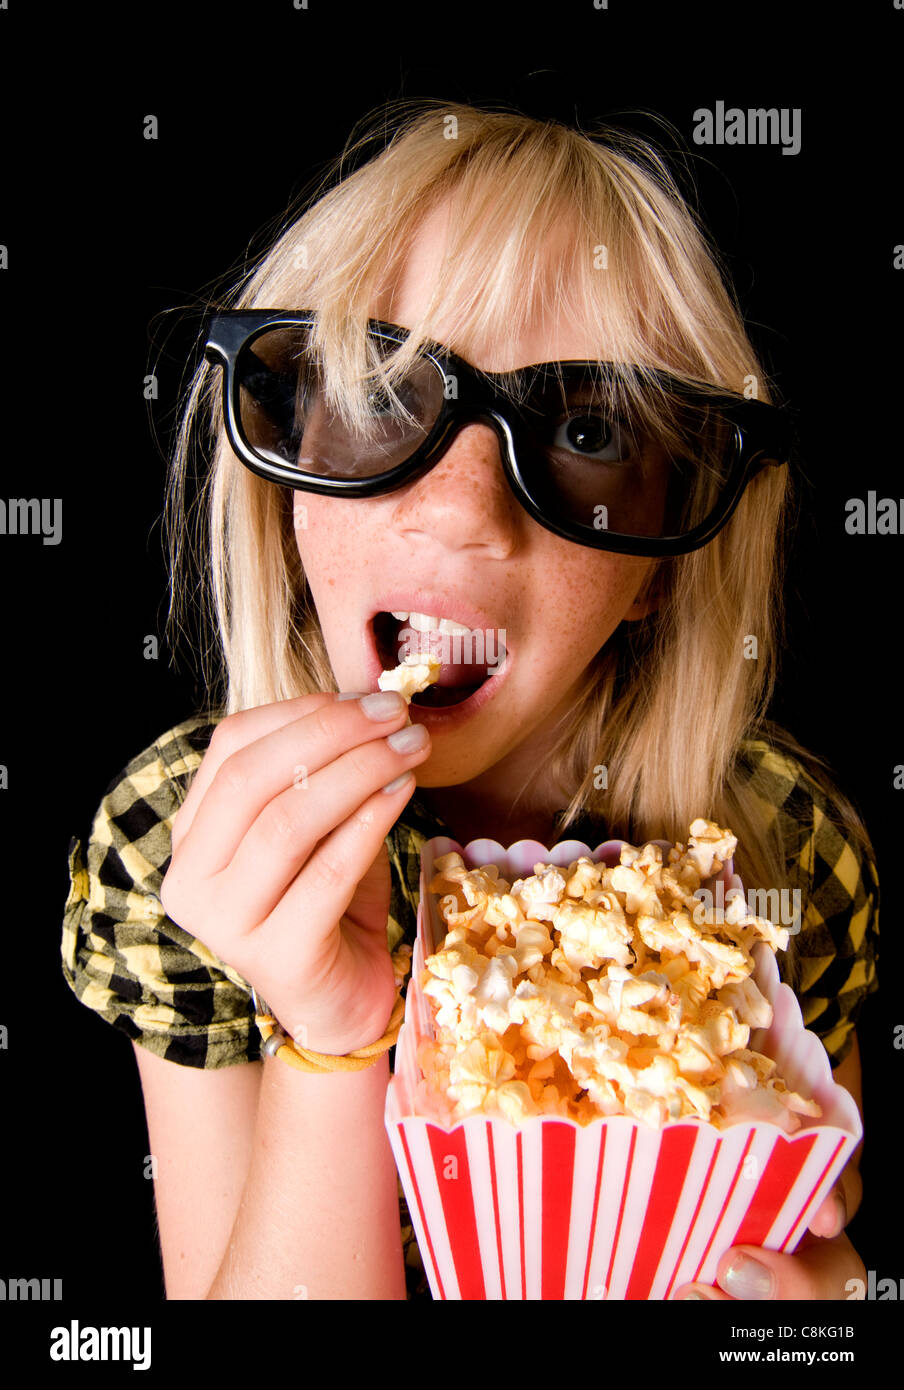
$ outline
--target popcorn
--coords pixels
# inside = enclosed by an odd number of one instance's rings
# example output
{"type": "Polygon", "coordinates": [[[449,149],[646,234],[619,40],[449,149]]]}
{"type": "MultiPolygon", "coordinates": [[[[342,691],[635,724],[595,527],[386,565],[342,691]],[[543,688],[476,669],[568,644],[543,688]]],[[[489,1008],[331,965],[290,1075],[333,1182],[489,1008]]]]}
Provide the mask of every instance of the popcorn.
{"type": "Polygon", "coordinates": [[[391,670],[383,671],[378,679],[379,689],[384,691],[397,690],[409,704],[414,695],[421,692],[438,679],[442,663],[434,655],[426,653],[408,653],[400,665],[391,670]]]}
{"type": "Polygon", "coordinates": [[[502,1113],[516,1122],[532,1112],[532,1097],[525,1082],[515,1080],[515,1061],[496,1040],[487,1045],[476,1040],[462,1051],[455,1053],[450,1062],[449,1096],[461,1102],[468,1110],[481,1109],[490,1098],[502,1113]]]}
{"type": "Polygon", "coordinates": [[[534,868],[534,876],[526,880],[519,880],[512,886],[511,895],[526,916],[539,921],[552,921],[554,917],[554,909],[562,900],[566,887],[565,879],[555,867],[536,864],[534,868]]]}
{"type": "Polygon", "coordinates": [[[724,910],[707,909],[697,892],[735,854],[736,836],[711,822],[699,818],[692,823],[687,845],[676,844],[664,858],[659,845],[623,846],[618,864],[610,867],[583,857],[564,867],[536,862],[533,875],[508,884],[494,864],[468,870],[458,852],[437,858],[431,887],[449,932],[440,948],[426,960],[420,986],[433,1006],[435,1040],[422,1042],[418,1055],[434,1111],[453,1124],[471,1113],[502,1114],[517,1123],[531,1115],[553,1115],[585,1124],[602,1115],[628,1114],[653,1127],[692,1116],[720,1128],[740,1118],[770,1120],[790,1134],[800,1127],[800,1115],[820,1116],[820,1106],[787,1089],[769,1058],[748,1049],[751,1030],[770,1026],[773,1010],[752,979],[754,944],[763,940],[774,950],[787,947],[788,932],[748,913],[742,894],[727,895],[724,910]]]}
{"type": "Polygon", "coordinates": [[[411,970],[413,951],[411,945],[402,942],[391,955],[391,960],[396,988],[401,990],[411,970]]]}
{"type": "Polygon", "coordinates": [[[699,874],[701,882],[719,872],[723,864],[732,857],[737,845],[737,841],[730,831],[723,830],[714,824],[699,818],[691,823],[687,858],[699,874]]]}
{"type": "Polygon", "coordinates": [[[632,933],[617,899],[604,899],[599,907],[580,902],[570,902],[557,909],[552,919],[554,929],[559,933],[560,949],[565,960],[572,969],[598,969],[607,958],[624,967],[634,959],[631,947],[632,933]]]}

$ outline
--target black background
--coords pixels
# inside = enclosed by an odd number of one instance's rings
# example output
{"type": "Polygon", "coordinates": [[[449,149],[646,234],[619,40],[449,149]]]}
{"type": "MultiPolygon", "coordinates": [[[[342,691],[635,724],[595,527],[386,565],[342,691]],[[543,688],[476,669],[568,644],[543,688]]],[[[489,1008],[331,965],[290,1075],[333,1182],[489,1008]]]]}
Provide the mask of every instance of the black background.
{"type": "MultiPolygon", "coordinates": [[[[43,1320],[163,1322],[141,1090],[129,1042],[75,1002],[60,975],[59,940],[69,836],[85,838],[103,790],[129,758],[196,705],[192,671],[172,668],[163,640],[166,582],[160,534],[167,434],[204,305],[295,195],[341,150],[354,124],[385,99],[422,96],[513,104],[533,115],[619,122],[658,138],[649,110],[672,122],[686,142],[704,217],[730,266],[755,342],[802,423],[801,519],[789,582],[791,637],[774,715],[828,762],[864,815],[877,851],[883,891],[881,989],[860,1020],[867,1126],[864,1205],[848,1231],[868,1269],[903,1281],[897,1116],[904,1056],[892,1046],[902,957],[895,886],[904,793],[893,789],[894,766],[901,763],[901,537],[846,535],[844,501],[871,490],[900,499],[900,328],[904,273],[893,271],[893,247],[904,240],[900,187],[901,121],[897,80],[904,15],[890,0],[866,12],[838,6],[719,6],[561,0],[560,4],[382,5],[264,0],[254,5],[158,4],[129,14],[104,4],[87,11],[11,2],[0,14],[3,154],[0,241],[9,247],[9,267],[0,276],[4,496],[63,498],[63,543],[53,548],[34,536],[0,537],[5,665],[0,755],[10,782],[4,791],[4,944],[0,1015],[10,1037],[0,1059],[4,1104],[2,1277],[62,1277],[66,1297],[43,1320]],[[776,147],[692,145],[693,111],[716,104],[802,109],[802,151],[792,158],[776,147]],[[159,401],[143,400],[143,378],[158,374],[159,401]],[[158,116],[159,139],[143,139],[145,115],[158,116]],[[144,659],[146,635],[160,638],[160,659],[144,659]]],[[[672,1306],[647,1314],[674,1323],[672,1306]]],[[[860,1312],[884,1321],[887,1304],[860,1312]]]]}

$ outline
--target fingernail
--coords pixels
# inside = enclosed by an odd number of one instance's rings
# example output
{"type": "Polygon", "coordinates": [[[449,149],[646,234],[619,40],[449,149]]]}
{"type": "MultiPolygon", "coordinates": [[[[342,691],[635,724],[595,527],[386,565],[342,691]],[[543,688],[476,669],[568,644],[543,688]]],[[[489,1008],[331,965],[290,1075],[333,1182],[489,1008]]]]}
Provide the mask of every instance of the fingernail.
{"type": "Polygon", "coordinates": [[[690,1300],[706,1301],[700,1293],[692,1292],[683,1296],[682,1301],[692,1301],[690,1300]]]}
{"type": "Polygon", "coordinates": [[[340,692],[337,696],[337,701],[344,701],[363,698],[369,692],[340,692]]]}
{"type": "Polygon", "coordinates": [[[768,1300],[774,1295],[774,1277],[772,1271],[767,1267],[745,1255],[735,1255],[732,1260],[723,1279],[719,1281],[724,1291],[739,1299],[746,1300],[768,1300]]]}
{"type": "Polygon", "coordinates": [[[385,740],[393,750],[399,753],[410,753],[425,747],[429,739],[429,734],[426,728],[420,724],[414,724],[403,727],[385,740]]]}
{"type": "Polygon", "coordinates": [[[414,782],[414,775],[410,772],[405,772],[381,788],[384,793],[390,794],[402,789],[405,784],[409,782],[414,782]]]}
{"type": "Polygon", "coordinates": [[[395,691],[382,691],[369,694],[360,700],[360,707],[368,718],[377,722],[390,720],[395,717],[406,708],[406,703],[401,695],[395,691]]]}

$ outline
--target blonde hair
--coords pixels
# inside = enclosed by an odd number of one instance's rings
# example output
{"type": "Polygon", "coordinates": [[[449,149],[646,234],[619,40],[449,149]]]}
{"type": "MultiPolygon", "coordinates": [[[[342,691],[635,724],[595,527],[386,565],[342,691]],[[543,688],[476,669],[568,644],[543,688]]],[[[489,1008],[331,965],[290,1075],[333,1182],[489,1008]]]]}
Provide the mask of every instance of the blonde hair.
{"type": "MultiPolygon", "coordinates": [[[[306,202],[302,215],[289,214],[270,250],[221,302],[221,306],[317,309],[316,337],[330,394],[353,420],[360,409],[366,383],[379,374],[389,388],[429,340],[428,324],[439,310],[451,327],[443,339],[464,356],[479,339],[508,355],[532,315],[553,304],[594,339],[604,324],[607,358],[625,364],[620,389],[636,399],[646,371],[658,369],[740,393],[753,379],[759,399],[770,400],[769,386],[714,248],[657,150],[634,134],[601,125],[589,135],[511,112],[423,101],[382,112],[306,202]],[[445,260],[428,305],[403,346],[381,364],[368,355],[365,323],[427,213],[451,197],[457,200],[445,260]],[[359,162],[389,123],[393,132],[381,153],[359,162]]],[[[791,487],[787,468],[766,468],[752,481],[729,523],[703,548],[656,565],[656,611],[640,623],[623,623],[589,666],[582,694],[553,752],[552,773],[576,788],[560,830],[585,813],[604,817],[611,833],[639,843],[648,838],[681,839],[701,813],[731,827],[740,840],[738,867],[749,887],[780,887],[788,882],[777,824],[765,824],[759,796],[738,762],[744,740],[757,735],[808,764],[811,775],[834,799],[849,834],[869,845],[856,813],[799,745],[766,719],[782,637],[784,534],[791,487]],[[745,638],[757,637],[757,659],[745,659],[745,638]],[[608,788],[595,787],[598,766],[608,768],[608,788]]],[[[168,507],[174,579],[173,625],[177,629],[193,591],[179,579],[195,547],[203,557],[201,603],[215,614],[219,642],[208,645],[208,687],[226,712],[336,686],[301,566],[292,523],[292,492],[256,478],[234,456],[220,426],[221,372],[203,364],[191,384],[180,430],[168,507]],[[207,483],[186,525],[183,510],[186,468],[199,421],[213,455],[207,483]]]]}

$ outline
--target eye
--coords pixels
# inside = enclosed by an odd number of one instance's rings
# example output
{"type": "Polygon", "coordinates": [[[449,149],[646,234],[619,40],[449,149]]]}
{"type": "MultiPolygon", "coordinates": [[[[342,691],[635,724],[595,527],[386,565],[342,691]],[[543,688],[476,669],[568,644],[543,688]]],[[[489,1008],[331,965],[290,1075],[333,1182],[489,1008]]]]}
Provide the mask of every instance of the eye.
{"type": "Polygon", "coordinates": [[[632,454],[632,442],[627,430],[615,420],[599,411],[583,407],[563,418],[556,427],[551,447],[607,463],[619,463],[628,462],[632,454]]]}

